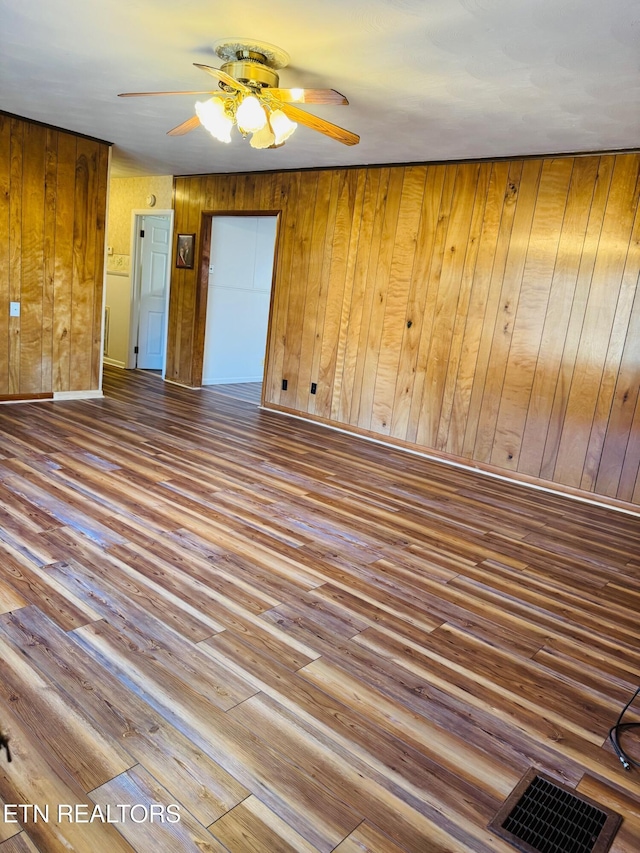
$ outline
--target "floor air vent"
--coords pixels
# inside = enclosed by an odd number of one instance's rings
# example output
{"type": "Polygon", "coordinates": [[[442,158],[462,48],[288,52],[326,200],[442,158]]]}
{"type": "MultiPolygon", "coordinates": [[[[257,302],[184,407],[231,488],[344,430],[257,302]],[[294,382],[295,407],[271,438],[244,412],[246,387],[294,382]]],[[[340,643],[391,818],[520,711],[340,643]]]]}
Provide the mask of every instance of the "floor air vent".
{"type": "Polygon", "coordinates": [[[547,776],[532,769],[523,777],[489,825],[489,829],[524,853],[603,853],[608,850],[622,820],[620,815],[602,807],[590,799],[578,794],[547,776]]]}

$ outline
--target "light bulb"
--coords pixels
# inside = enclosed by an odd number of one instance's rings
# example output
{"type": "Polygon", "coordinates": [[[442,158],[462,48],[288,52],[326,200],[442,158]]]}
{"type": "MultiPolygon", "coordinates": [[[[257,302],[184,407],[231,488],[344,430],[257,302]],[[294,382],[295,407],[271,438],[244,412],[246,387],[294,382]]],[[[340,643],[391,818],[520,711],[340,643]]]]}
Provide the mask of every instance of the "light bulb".
{"type": "Polygon", "coordinates": [[[263,129],[267,121],[266,114],[258,99],[254,95],[249,95],[243,99],[237,110],[236,117],[236,121],[240,130],[249,133],[254,133],[263,129]]]}
{"type": "Polygon", "coordinates": [[[275,144],[275,136],[268,122],[267,122],[263,128],[252,135],[250,142],[251,147],[258,149],[265,149],[270,147],[275,144]]]}
{"type": "Polygon", "coordinates": [[[297,124],[291,121],[282,110],[274,110],[270,116],[270,123],[275,136],[275,144],[278,145],[282,143],[291,136],[297,127],[297,124]]]}
{"type": "Polygon", "coordinates": [[[210,134],[219,141],[227,143],[231,142],[231,130],[233,126],[233,120],[226,114],[223,101],[218,98],[212,98],[205,102],[196,102],[195,108],[196,114],[201,123],[210,134]]]}

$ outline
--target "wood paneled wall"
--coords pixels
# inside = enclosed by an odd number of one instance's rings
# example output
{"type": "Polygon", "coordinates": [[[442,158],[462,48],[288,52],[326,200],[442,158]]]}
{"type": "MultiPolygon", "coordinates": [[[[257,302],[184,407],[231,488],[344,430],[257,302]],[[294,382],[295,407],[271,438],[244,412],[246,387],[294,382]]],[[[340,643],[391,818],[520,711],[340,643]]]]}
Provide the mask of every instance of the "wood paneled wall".
{"type": "MultiPolygon", "coordinates": [[[[175,181],[176,232],[197,232],[199,246],[207,245],[202,225],[205,212],[282,210],[266,378],[265,403],[508,474],[533,478],[640,505],[640,263],[639,154],[624,154],[438,165],[179,178],[175,181]],[[317,394],[310,395],[310,383],[317,382],[317,394]]],[[[176,272],[172,283],[168,378],[194,386],[199,384],[207,279],[196,270],[176,272]]]]}
{"type": "Polygon", "coordinates": [[[109,145],[0,113],[0,396],[17,398],[60,391],[89,390],[99,388],[105,220],[109,145]],[[9,302],[20,302],[20,317],[9,317],[9,302]]]}

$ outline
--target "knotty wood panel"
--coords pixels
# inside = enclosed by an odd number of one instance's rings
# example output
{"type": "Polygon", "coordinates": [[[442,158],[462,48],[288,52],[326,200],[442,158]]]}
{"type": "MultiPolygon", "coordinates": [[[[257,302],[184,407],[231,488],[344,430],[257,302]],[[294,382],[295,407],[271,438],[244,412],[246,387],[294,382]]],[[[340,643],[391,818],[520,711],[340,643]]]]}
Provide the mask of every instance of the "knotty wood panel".
{"type": "Polygon", "coordinates": [[[17,398],[60,391],[97,389],[100,382],[104,238],[108,161],[108,145],[0,113],[0,394],[17,398]],[[21,303],[21,317],[9,317],[9,301],[21,303]]]}
{"type": "MultiPolygon", "coordinates": [[[[264,404],[525,479],[543,480],[570,489],[638,504],[640,489],[638,334],[640,251],[639,154],[622,154],[481,163],[176,178],[176,230],[200,232],[208,212],[281,211],[264,404]]],[[[197,341],[203,337],[206,292],[196,270],[175,272],[171,298],[168,379],[197,386],[202,366],[197,341]]]]}

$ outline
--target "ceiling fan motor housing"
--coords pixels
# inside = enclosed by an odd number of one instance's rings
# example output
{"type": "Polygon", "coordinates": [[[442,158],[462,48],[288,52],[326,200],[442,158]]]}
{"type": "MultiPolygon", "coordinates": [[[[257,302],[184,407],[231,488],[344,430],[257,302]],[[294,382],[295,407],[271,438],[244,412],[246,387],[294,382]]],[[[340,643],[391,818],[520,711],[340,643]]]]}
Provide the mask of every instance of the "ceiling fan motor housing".
{"type": "Polygon", "coordinates": [[[279,83],[279,75],[272,69],[261,63],[264,57],[260,57],[260,59],[249,57],[227,62],[222,65],[221,70],[245,84],[255,89],[272,88],[277,88],[279,83]]]}
{"type": "Polygon", "coordinates": [[[279,84],[279,76],[275,70],[286,66],[289,62],[289,55],[279,47],[263,41],[236,38],[228,38],[220,40],[214,44],[214,51],[224,61],[221,70],[250,87],[256,90],[267,88],[277,88],[279,84]]]}

